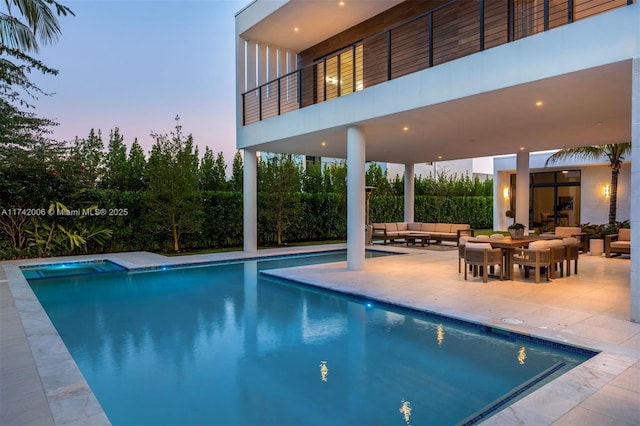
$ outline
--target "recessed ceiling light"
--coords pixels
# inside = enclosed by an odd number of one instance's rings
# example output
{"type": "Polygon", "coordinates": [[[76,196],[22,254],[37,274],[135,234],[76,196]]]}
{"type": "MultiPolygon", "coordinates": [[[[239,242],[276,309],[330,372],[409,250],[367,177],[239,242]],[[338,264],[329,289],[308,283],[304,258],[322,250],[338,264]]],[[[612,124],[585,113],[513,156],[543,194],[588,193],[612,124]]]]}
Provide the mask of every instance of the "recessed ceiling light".
{"type": "Polygon", "coordinates": [[[409,129],[409,127],[408,126],[404,126],[403,129],[403,131],[408,131],[409,129]]]}
{"type": "Polygon", "coordinates": [[[439,155],[438,158],[440,160],[443,158],[442,155],[439,155]]]}
{"type": "Polygon", "coordinates": [[[520,148],[521,152],[522,151],[526,148],[522,146],[520,148]]]}
{"type": "Polygon", "coordinates": [[[294,27],[294,31],[297,32],[299,31],[299,28],[298,27],[294,27]]]}
{"type": "Polygon", "coordinates": [[[324,141],[322,141],[321,143],[321,147],[322,145],[323,147],[327,145],[328,144],[324,141]]]}
{"type": "Polygon", "coordinates": [[[340,1],[339,4],[340,6],[344,6],[345,2],[344,1],[340,1]]]}
{"type": "Polygon", "coordinates": [[[543,102],[541,101],[536,101],[535,104],[538,108],[539,107],[543,106],[543,102]]]}

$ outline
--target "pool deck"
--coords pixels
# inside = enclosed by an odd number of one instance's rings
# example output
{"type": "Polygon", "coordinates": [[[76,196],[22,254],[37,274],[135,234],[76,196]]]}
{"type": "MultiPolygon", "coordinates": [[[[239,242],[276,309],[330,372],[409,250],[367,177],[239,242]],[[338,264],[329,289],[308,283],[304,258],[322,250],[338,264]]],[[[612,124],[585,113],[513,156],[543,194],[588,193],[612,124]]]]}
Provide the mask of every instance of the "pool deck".
{"type": "MultiPolygon", "coordinates": [[[[348,271],[344,262],[268,271],[273,275],[296,281],[441,314],[552,340],[598,350],[599,354],[485,421],[484,425],[640,425],[640,324],[629,322],[630,263],[627,257],[611,259],[580,254],[579,274],[536,284],[531,280],[522,280],[516,271],[514,281],[490,280],[486,283],[458,272],[457,250],[440,251],[376,245],[375,249],[402,252],[407,255],[366,259],[364,271],[348,271]]],[[[171,257],[144,252],[0,262],[0,425],[110,424],[107,418],[20,271],[18,266],[78,260],[107,259],[129,268],[146,268],[339,249],[345,245],[332,245],[263,250],[250,254],[241,252],[171,257]]]]}

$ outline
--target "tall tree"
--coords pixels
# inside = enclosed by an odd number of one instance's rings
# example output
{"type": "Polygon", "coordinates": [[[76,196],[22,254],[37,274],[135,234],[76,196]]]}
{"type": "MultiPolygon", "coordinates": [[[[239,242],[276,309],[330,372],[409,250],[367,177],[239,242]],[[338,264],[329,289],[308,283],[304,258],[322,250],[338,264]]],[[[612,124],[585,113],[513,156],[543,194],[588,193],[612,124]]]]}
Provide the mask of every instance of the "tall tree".
{"type": "Polygon", "coordinates": [[[74,160],[77,161],[84,172],[84,178],[89,186],[94,186],[101,177],[103,168],[102,169],[104,145],[102,140],[102,136],[100,131],[96,134],[93,128],[86,139],[76,138],[71,149],[74,160]]]}
{"type": "Polygon", "coordinates": [[[226,177],[226,166],[224,160],[223,154],[221,151],[215,158],[213,151],[207,146],[205,152],[200,164],[200,188],[204,190],[219,191],[225,191],[227,186],[226,177]]]}
{"type": "Polygon", "coordinates": [[[313,161],[315,162],[308,163],[302,177],[302,188],[304,192],[309,193],[317,193],[322,192],[323,186],[322,166],[320,161],[313,161]]]}
{"type": "Polygon", "coordinates": [[[126,190],[126,183],[129,172],[129,165],[127,161],[127,149],[123,137],[120,133],[118,127],[111,131],[106,154],[104,156],[104,171],[103,178],[100,183],[101,187],[108,189],[126,190]]]}
{"type": "Polygon", "coordinates": [[[141,191],[148,188],[148,164],[143,150],[136,137],[129,151],[128,162],[128,177],[125,189],[131,191],[141,191]]]}
{"type": "Polygon", "coordinates": [[[558,151],[547,159],[545,166],[556,163],[562,160],[569,159],[597,160],[604,157],[608,158],[611,169],[611,179],[610,188],[611,190],[609,202],[609,216],[608,223],[611,225],[615,224],[617,212],[617,195],[618,179],[621,167],[626,156],[631,154],[631,142],[626,143],[598,145],[564,149],[558,151]]]}
{"type": "Polygon", "coordinates": [[[243,162],[241,153],[238,150],[234,156],[232,167],[232,174],[230,184],[230,191],[243,192],[243,162]]]}
{"type": "Polygon", "coordinates": [[[217,191],[223,191],[227,190],[228,186],[226,175],[226,164],[224,158],[223,152],[222,151],[217,154],[214,164],[213,171],[214,182],[213,180],[213,189],[217,191]]]}
{"type": "Polygon", "coordinates": [[[148,165],[150,202],[155,212],[155,219],[160,229],[169,230],[172,237],[174,251],[178,252],[180,248],[180,239],[184,233],[199,231],[201,223],[201,204],[198,198],[198,186],[199,176],[198,169],[199,159],[198,150],[194,145],[192,134],[184,137],[179,122],[179,117],[176,117],[175,131],[171,133],[171,137],[153,133],[152,136],[155,141],[150,154],[148,165]]]}
{"type": "Polygon", "coordinates": [[[383,171],[381,166],[374,162],[369,163],[366,171],[365,180],[367,186],[372,186],[376,188],[376,195],[390,195],[392,191],[390,183],[388,179],[387,170],[383,171]]]}
{"type": "Polygon", "coordinates": [[[47,119],[38,117],[33,113],[21,111],[0,97],[0,149],[4,150],[14,148],[28,149],[30,145],[36,141],[40,141],[50,132],[48,128],[57,124],[47,119]]]}
{"type": "Polygon", "coordinates": [[[324,169],[324,192],[340,194],[346,197],[347,187],[347,167],[346,162],[342,161],[342,162],[332,164],[324,169]]]}
{"type": "Polygon", "coordinates": [[[200,174],[199,179],[199,188],[202,190],[211,190],[214,185],[214,163],[215,161],[213,151],[209,147],[205,147],[205,152],[201,161],[199,170],[200,174]]]}
{"type": "Polygon", "coordinates": [[[277,245],[282,245],[284,231],[296,220],[299,213],[300,206],[301,172],[300,168],[295,162],[290,155],[279,154],[266,160],[261,159],[258,164],[258,192],[261,196],[261,216],[265,222],[264,225],[275,230],[277,245]]]}

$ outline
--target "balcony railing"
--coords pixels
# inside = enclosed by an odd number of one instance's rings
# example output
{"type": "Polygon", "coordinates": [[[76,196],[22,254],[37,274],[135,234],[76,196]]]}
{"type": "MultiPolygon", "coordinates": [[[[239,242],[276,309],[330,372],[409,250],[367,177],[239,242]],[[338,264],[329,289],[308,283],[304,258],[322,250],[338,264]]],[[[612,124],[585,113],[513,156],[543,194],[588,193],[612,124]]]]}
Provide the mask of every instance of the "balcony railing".
{"type": "Polygon", "coordinates": [[[509,0],[505,1],[483,0],[453,0],[389,29],[360,41],[304,67],[242,94],[243,116],[243,126],[294,110],[346,95],[380,83],[447,62],[592,16],[621,6],[634,4],[634,0],[509,0]]]}

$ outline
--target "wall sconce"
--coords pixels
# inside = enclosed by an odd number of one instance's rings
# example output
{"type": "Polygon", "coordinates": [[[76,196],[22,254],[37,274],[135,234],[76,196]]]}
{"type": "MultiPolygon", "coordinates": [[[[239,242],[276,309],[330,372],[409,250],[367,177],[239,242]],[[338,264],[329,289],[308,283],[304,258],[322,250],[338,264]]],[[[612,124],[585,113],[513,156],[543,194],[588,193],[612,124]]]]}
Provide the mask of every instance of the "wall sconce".
{"type": "Polygon", "coordinates": [[[604,186],[604,196],[608,198],[609,196],[610,198],[610,191],[611,191],[609,183],[604,186]]]}
{"type": "Polygon", "coordinates": [[[504,199],[509,199],[510,197],[510,189],[509,187],[505,187],[503,190],[503,195],[504,199]]]}

